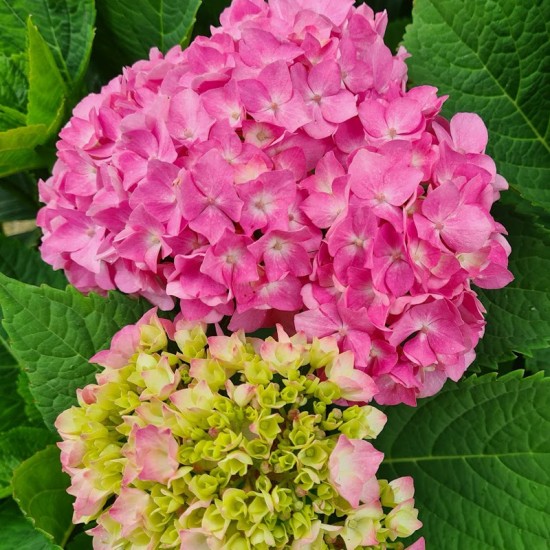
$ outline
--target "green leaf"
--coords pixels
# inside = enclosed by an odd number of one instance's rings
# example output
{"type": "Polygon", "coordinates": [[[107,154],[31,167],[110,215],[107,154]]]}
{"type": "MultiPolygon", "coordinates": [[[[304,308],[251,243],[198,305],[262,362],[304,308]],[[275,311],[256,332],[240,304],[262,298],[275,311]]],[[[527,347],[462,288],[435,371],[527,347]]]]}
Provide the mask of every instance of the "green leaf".
{"type": "Polygon", "coordinates": [[[550,271],[550,231],[535,223],[528,217],[503,206],[498,205],[495,212],[496,219],[510,231],[508,238],[512,248],[509,267],[516,279],[504,289],[478,291],[481,299],[487,310],[487,325],[485,334],[477,349],[478,364],[495,368],[501,362],[513,359],[519,353],[531,356],[531,351],[550,346],[550,279],[547,275],[550,271]]]}
{"type": "Polygon", "coordinates": [[[24,461],[37,452],[54,442],[53,434],[45,428],[41,428],[24,426],[19,426],[4,433],[0,433],[0,499],[10,495],[12,491],[11,484],[13,471],[24,461]]]}
{"type": "Polygon", "coordinates": [[[35,527],[48,535],[56,543],[63,547],[74,528],[71,521],[73,511],[72,506],[73,498],[65,492],[70,483],[69,476],[61,471],[60,452],[56,446],[49,446],[35,454],[20,465],[14,472],[12,480],[13,494],[16,501],[25,515],[31,520],[35,527]]]}
{"type": "Polygon", "coordinates": [[[69,543],[65,546],[66,550],[93,550],[93,538],[89,535],[83,532],[81,532],[68,542],[69,543]]]}
{"type": "Polygon", "coordinates": [[[27,122],[30,126],[38,124],[46,126],[46,138],[58,131],[64,116],[65,99],[68,94],[63,78],[56,64],[52,52],[29,16],[28,25],[29,85],[27,122]]]}
{"type": "Polygon", "coordinates": [[[87,67],[94,34],[95,9],[93,0],[0,0],[0,25],[2,29],[0,36],[0,51],[7,55],[24,51],[26,47],[27,17],[32,14],[33,22],[38,28],[52,52],[56,65],[67,83],[79,83],[84,76],[87,67]]]}
{"type": "Polygon", "coordinates": [[[103,44],[105,54],[111,57],[118,52],[119,56],[118,60],[120,65],[129,64],[139,59],[148,58],[150,47],[156,47],[165,52],[173,46],[179,44],[184,44],[191,32],[201,0],[118,0],[114,2],[110,0],[97,0],[98,12],[98,27],[103,33],[104,41],[110,42],[103,44]]]}
{"type": "Polygon", "coordinates": [[[59,289],[63,289],[67,286],[67,281],[62,271],[55,271],[47,264],[42,261],[39,253],[35,250],[28,248],[22,243],[16,239],[0,236],[0,272],[12,278],[28,284],[35,285],[45,284],[59,289]]]}
{"type": "MultiPolygon", "coordinates": [[[[39,285],[43,283],[56,288],[62,289],[66,287],[67,281],[65,277],[61,271],[53,271],[51,267],[43,262],[38,252],[25,246],[25,244],[17,239],[0,236],[0,272],[12,278],[28,284],[39,285]]],[[[0,324],[0,339],[5,341],[7,336],[2,326],[0,324]]],[[[0,321],[2,318],[2,302],[0,298],[0,321]]]]}
{"type": "Polygon", "coordinates": [[[44,286],[37,288],[0,275],[0,300],[4,314],[4,326],[10,338],[10,349],[27,370],[31,384],[31,391],[47,426],[51,427],[59,413],[76,403],[75,390],[92,381],[97,368],[88,362],[95,353],[108,346],[113,335],[125,325],[136,322],[151,306],[142,300],[135,300],[119,293],[111,293],[107,299],[93,294],[86,297],[71,287],[63,291],[44,286]]]}
{"type": "Polygon", "coordinates": [[[549,507],[550,503],[550,417],[548,407],[550,399],[550,379],[538,375],[522,380],[521,371],[516,371],[497,380],[495,375],[472,377],[458,384],[453,384],[433,398],[422,400],[416,408],[398,406],[386,408],[388,423],[375,444],[386,456],[379,476],[387,477],[413,476],[415,484],[415,499],[424,527],[420,533],[425,536],[427,548],[452,548],[473,550],[535,548],[546,548],[550,535],[549,507]]]}
{"type": "Polygon", "coordinates": [[[26,115],[14,109],[12,109],[3,105],[0,105],[0,130],[1,132],[22,126],[26,126],[26,115]]]}
{"type": "Polygon", "coordinates": [[[35,399],[30,390],[30,381],[26,372],[22,370],[20,370],[17,380],[17,391],[23,400],[25,414],[29,424],[43,426],[43,420],[36,406],[35,399]]]}
{"type": "Polygon", "coordinates": [[[4,346],[0,344],[0,367],[3,367],[7,365],[8,367],[13,364],[15,362],[14,361],[13,357],[4,346]]]}
{"type": "Polygon", "coordinates": [[[537,350],[533,352],[533,357],[525,357],[525,368],[530,372],[537,373],[535,372],[544,371],[545,376],[550,376],[550,348],[544,348],[546,349],[537,350]]]}
{"type": "Polygon", "coordinates": [[[550,3],[545,0],[520,1],[514,0],[468,1],[444,0],[416,0],[413,9],[413,23],[406,30],[405,45],[412,55],[409,63],[411,79],[415,85],[428,84],[440,87],[440,93],[451,94],[444,107],[447,114],[459,111],[476,111],[483,117],[488,127],[490,137],[488,153],[495,158],[499,170],[524,197],[537,204],[550,208],[550,162],[549,131],[550,109],[550,73],[544,65],[550,57],[547,23],[550,19],[550,3]]]}
{"type": "MultiPolygon", "coordinates": [[[[0,365],[0,400],[1,404],[0,411],[0,432],[4,432],[14,427],[25,423],[27,419],[25,412],[25,403],[22,397],[17,391],[17,381],[20,368],[16,365],[9,365],[4,363],[0,365]]],[[[0,450],[2,449],[2,445],[0,445],[0,450]]]]}
{"type": "Polygon", "coordinates": [[[51,550],[58,547],[51,542],[44,534],[34,528],[30,522],[22,515],[21,511],[15,502],[11,499],[0,500],[0,524],[2,527],[0,542],[0,547],[4,550],[51,550]]]}
{"type": "Polygon", "coordinates": [[[39,204],[36,194],[37,184],[35,179],[27,173],[20,173],[4,178],[0,178],[0,222],[35,219],[39,204]]]}
{"type": "Polygon", "coordinates": [[[0,105],[9,107],[22,113],[26,113],[27,93],[28,83],[26,73],[26,57],[22,54],[15,54],[11,56],[0,55],[0,105]]]}
{"type": "Polygon", "coordinates": [[[36,147],[44,143],[48,138],[48,129],[46,125],[42,124],[34,124],[32,125],[15,128],[0,132],[0,178],[11,175],[20,171],[44,167],[48,165],[49,159],[44,153],[36,150],[36,147]]]}

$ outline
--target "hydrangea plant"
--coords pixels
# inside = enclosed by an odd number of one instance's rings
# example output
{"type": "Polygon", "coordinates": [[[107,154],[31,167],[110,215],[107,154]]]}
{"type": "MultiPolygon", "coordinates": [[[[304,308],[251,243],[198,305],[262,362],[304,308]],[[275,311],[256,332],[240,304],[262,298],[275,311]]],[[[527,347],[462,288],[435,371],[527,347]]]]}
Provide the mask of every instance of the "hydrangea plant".
{"type": "Polygon", "coordinates": [[[376,437],[386,423],[386,416],[372,406],[359,404],[372,398],[373,384],[364,373],[354,367],[352,352],[340,353],[335,338],[327,337],[308,342],[302,333],[290,337],[279,327],[277,340],[246,338],[242,330],[229,336],[206,336],[206,325],[160,319],[152,309],[135,325],[127,326],[114,336],[112,346],[91,359],[104,367],[94,383],[78,391],[79,405],[62,412],[55,424],[64,441],[60,443],[62,467],[71,477],[70,493],[75,497],[73,522],[78,523],[98,522],[91,531],[95,549],[132,548],[166,548],[226,550],[284,548],[315,549],[404,548],[398,539],[410,536],[421,526],[414,506],[412,477],[404,477],[389,482],[375,478],[383,456],[368,440],[376,437]],[[348,400],[360,402],[346,408],[348,400]],[[322,379],[314,373],[322,367],[322,379]]]}
{"type": "Polygon", "coordinates": [[[545,548],[550,537],[546,503],[550,501],[548,349],[550,345],[550,195],[547,191],[549,84],[543,63],[549,57],[547,1],[416,0],[412,3],[391,0],[21,0],[0,3],[0,520],[3,547],[53,550],[304,548],[396,550],[446,549],[545,548]]]}

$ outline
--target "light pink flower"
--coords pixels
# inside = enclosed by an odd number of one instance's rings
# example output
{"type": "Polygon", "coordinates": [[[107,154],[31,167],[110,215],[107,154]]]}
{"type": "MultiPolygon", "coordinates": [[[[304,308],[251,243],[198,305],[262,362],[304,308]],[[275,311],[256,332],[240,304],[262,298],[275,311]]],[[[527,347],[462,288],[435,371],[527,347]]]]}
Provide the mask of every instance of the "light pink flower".
{"type": "Polygon", "coordinates": [[[348,501],[353,508],[359,507],[364,487],[376,473],[384,455],[373,447],[369,442],[361,440],[350,440],[344,435],[340,435],[336,446],[333,450],[329,459],[330,480],[341,496],[348,501]]]}
{"type": "Polygon", "coordinates": [[[369,375],[354,367],[354,356],[352,352],[348,351],[339,355],[329,367],[325,368],[328,380],[333,382],[340,387],[342,394],[342,398],[349,401],[362,402],[370,402],[377,391],[377,386],[369,375]]]}
{"type": "Polygon", "coordinates": [[[121,533],[122,537],[128,538],[136,528],[145,525],[148,505],[152,501],[149,493],[136,488],[123,487],[115,501],[108,511],[111,518],[118,522],[122,526],[121,533]]]}
{"type": "Polygon", "coordinates": [[[146,481],[155,481],[165,484],[177,471],[179,464],[176,457],[178,448],[177,442],[173,437],[170,429],[160,429],[152,424],[143,428],[138,429],[135,434],[136,464],[139,469],[139,479],[146,481]]]}

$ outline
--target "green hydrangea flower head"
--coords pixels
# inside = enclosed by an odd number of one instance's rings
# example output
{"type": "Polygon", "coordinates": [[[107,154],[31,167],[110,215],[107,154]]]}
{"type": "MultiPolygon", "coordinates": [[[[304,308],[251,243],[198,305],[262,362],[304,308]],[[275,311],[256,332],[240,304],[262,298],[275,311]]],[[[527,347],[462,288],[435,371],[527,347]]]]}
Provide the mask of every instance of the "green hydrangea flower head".
{"type": "Polygon", "coordinates": [[[111,347],[91,359],[104,367],[94,383],[78,391],[79,405],[66,410],[57,419],[63,468],[73,479],[69,492],[75,496],[74,522],[98,522],[90,531],[96,549],[179,548],[188,550],[309,549],[404,548],[398,539],[408,537],[421,526],[414,505],[412,480],[404,477],[389,483],[375,477],[383,456],[368,440],[377,436],[386,421],[385,415],[366,403],[373,396],[362,372],[354,368],[352,352],[340,353],[335,339],[325,338],[308,342],[301,333],[290,337],[279,327],[277,339],[247,338],[243,332],[207,337],[207,325],[161,320],[153,309],[136,324],[123,328],[113,339],[111,347]],[[323,367],[321,379],[316,368],[323,367]]]}

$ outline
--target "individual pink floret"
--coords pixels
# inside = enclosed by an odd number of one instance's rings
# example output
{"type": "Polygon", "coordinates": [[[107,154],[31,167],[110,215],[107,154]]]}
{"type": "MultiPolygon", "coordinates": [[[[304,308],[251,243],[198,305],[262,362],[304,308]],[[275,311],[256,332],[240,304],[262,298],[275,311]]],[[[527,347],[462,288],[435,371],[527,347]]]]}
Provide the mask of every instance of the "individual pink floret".
{"type": "Polygon", "coordinates": [[[383,453],[376,450],[372,444],[366,441],[349,439],[344,435],[340,435],[337,444],[331,454],[329,462],[331,482],[338,488],[338,492],[349,502],[352,507],[357,508],[362,503],[370,501],[369,493],[365,494],[365,487],[368,487],[367,481],[374,476],[384,457],[383,453]]]}

